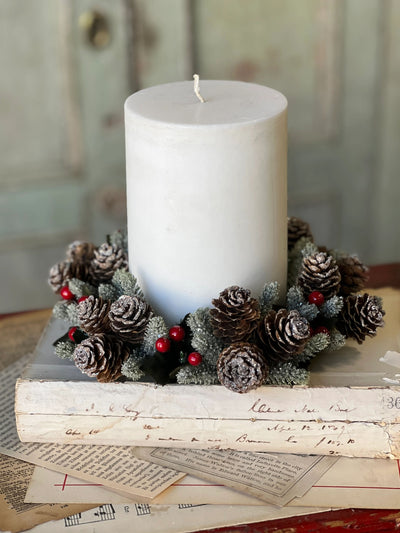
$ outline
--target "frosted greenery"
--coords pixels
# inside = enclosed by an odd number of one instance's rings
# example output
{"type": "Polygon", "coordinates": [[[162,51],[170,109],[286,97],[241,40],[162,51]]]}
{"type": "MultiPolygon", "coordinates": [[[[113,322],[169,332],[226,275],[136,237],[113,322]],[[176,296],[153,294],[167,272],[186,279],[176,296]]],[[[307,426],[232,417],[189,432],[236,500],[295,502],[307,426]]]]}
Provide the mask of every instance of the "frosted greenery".
{"type": "Polygon", "coordinates": [[[53,308],[52,313],[55,318],[66,321],[68,319],[67,310],[67,302],[63,301],[60,301],[56,302],[53,308]]]}
{"type": "Polygon", "coordinates": [[[262,292],[259,298],[260,309],[262,315],[266,315],[273,307],[278,301],[279,297],[279,293],[280,287],[278,281],[274,281],[267,284],[265,284],[262,292]]]}
{"type": "Polygon", "coordinates": [[[318,253],[318,247],[315,243],[308,240],[305,244],[301,249],[301,254],[303,258],[303,259],[310,256],[315,254],[318,253]]]}
{"type": "Polygon", "coordinates": [[[55,353],[59,358],[64,359],[68,359],[72,360],[75,347],[75,343],[74,343],[70,341],[60,341],[56,344],[55,349],[55,353]]]}
{"type": "Polygon", "coordinates": [[[210,309],[206,308],[200,308],[188,316],[187,322],[192,334],[192,345],[195,350],[202,354],[203,361],[215,365],[224,346],[222,341],[214,336],[211,321],[210,309]]]}
{"type": "Polygon", "coordinates": [[[295,357],[298,363],[306,362],[320,352],[328,347],[330,342],[330,336],[324,333],[318,333],[311,337],[306,344],[301,354],[295,357]]]}
{"type": "Polygon", "coordinates": [[[270,370],[264,385],[288,385],[292,386],[299,385],[307,385],[309,378],[309,372],[302,368],[297,368],[291,361],[283,363],[272,368],[270,370]]]}
{"type": "Polygon", "coordinates": [[[315,319],[319,312],[318,307],[314,304],[309,304],[305,299],[302,291],[300,287],[295,285],[290,288],[287,293],[287,308],[290,310],[298,310],[300,314],[310,322],[315,319]]]}
{"type": "Polygon", "coordinates": [[[78,315],[78,306],[76,302],[70,302],[70,303],[67,307],[67,318],[70,325],[74,326],[78,326],[80,322],[78,315]]]}
{"type": "Polygon", "coordinates": [[[155,316],[150,319],[145,332],[144,340],[142,345],[143,353],[147,355],[152,355],[155,351],[155,344],[157,340],[161,337],[167,337],[169,330],[162,316],[155,316]]]}
{"type": "Polygon", "coordinates": [[[212,368],[207,365],[203,363],[198,366],[186,366],[180,369],[177,374],[177,383],[182,384],[207,385],[211,385],[219,383],[215,368],[212,368]]]}
{"type": "Polygon", "coordinates": [[[322,315],[327,318],[333,318],[337,316],[341,310],[343,306],[343,297],[336,295],[325,301],[319,309],[322,315]]]}
{"type": "Polygon", "coordinates": [[[126,253],[128,249],[127,236],[127,232],[124,230],[117,230],[110,234],[107,239],[109,243],[109,244],[114,245],[118,247],[123,249],[126,253]]]}
{"type": "Polygon", "coordinates": [[[346,343],[346,337],[339,332],[338,330],[334,329],[333,328],[330,332],[330,340],[329,347],[328,345],[329,350],[334,351],[339,349],[343,347],[346,343]]]}
{"type": "Polygon", "coordinates": [[[58,319],[62,320],[66,322],[71,326],[75,326],[79,324],[77,313],[77,306],[75,302],[67,301],[63,300],[56,303],[53,308],[53,316],[58,319]]]}
{"type": "Polygon", "coordinates": [[[143,293],[138,283],[136,278],[129,272],[122,270],[117,270],[114,274],[112,280],[112,285],[116,288],[118,293],[118,297],[122,295],[134,296],[138,296],[143,298],[143,293]]]}
{"type": "Polygon", "coordinates": [[[68,281],[68,286],[70,290],[74,295],[77,299],[83,296],[96,295],[96,288],[91,285],[90,284],[76,278],[74,278],[68,281]]]}
{"type": "Polygon", "coordinates": [[[100,284],[98,288],[98,294],[102,299],[114,301],[118,299],[120,295],[118,289],[112,285],[110,284],[100,284]]]}
{"type": "Polygon", "coordinates": [[[140,357],[134,352],[129,357],[123,364],[121,370],[122,374],[126,377],[134,381],[138,381],[144,377],[144,372],[141,370],[140,365],[142,358],[140,357]]]}

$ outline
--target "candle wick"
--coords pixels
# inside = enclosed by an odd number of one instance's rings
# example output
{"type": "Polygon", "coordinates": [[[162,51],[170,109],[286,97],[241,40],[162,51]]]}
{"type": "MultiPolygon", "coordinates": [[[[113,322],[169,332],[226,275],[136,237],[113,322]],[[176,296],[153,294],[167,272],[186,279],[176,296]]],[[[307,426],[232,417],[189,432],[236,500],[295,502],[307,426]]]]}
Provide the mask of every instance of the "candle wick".
{"type": "Polygon", "coordinates": [[[194,74],[193,76],[194,80],[194,91],[201,103],[204,103],[205,101],[201,94],[200,95],[199,82],[199,76],[198,74],[194,74]]]}

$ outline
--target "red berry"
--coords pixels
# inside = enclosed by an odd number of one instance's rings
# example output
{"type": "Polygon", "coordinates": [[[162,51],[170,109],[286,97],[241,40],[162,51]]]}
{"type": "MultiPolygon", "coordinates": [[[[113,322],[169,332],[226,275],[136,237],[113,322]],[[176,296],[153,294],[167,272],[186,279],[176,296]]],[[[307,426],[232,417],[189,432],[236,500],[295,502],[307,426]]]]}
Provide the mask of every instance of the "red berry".
{"type": "Polygon", "coordinates": [[[160,337],[162,338],[157,339],[155,346],[157,351],[163,353],[169,352],[171,344],[169,339],[165,337],[160,337]]]}
{"type": "Polygon", "coordinates": [[[71,300],[75,298],[74,294],[71,292],[68,286],[65,286],[61,288],[60,293],[61,297],[66,300],[71,300]]]}
{"type": "Polygon", "coordinates": [[[89,296],[84,295],[86,296],[82,296],[78,299],[78,303],[79,303],[86,300],[88,297],[89,296]]]}
{"type": "Polygon", "coordinates": [[[77,329],[77,327],[73,327],[69,329],[68,333],[68,337],[69,337],[71,341],[76,342],[74,336],[75,333],[77,329]]]}
{"type": "Polygon", "coordinates": [[[323,294],[321,292],[317,291],[314,291],[310,293],[308,297],[308,300],[310,304],[314,304],[319,307],[320,306],[324,303],[325,299],[323,294]]]}
{"type": "Polygon", "coordinates": [[[173,340],[177,342],[179,342],[183,340],[185,336],[185,332],[184,328],[178,325],[174,325],[176,326],[171,327],[169,331],[169,337],[173,340]]]}
{"type": "Polygon", "coordinates": [[[193,366],[195,366],[199,365],[202,361],[202,357],[200,353],[198,352],[193,352],[188,355],[188,363],[193,366]]]}
{"type": "Polygon", "coordinates": [[[328,329],[324,326],[319,326],[314,330],[314,334],[322,333],[325,334],[329,335],[330,333],[328,329]]]}

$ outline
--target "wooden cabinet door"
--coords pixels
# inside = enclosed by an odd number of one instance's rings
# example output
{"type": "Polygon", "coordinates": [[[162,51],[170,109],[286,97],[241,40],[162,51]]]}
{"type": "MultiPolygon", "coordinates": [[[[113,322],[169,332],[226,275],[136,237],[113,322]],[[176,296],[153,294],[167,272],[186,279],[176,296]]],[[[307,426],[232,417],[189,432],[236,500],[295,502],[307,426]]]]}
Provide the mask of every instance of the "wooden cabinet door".
{"type": "Polygon", "coordinates": [[[2,71],[0,81],[1,122],[0,137],[0,271],[1,288],[0,312],[52,305],[54,299],[46,281],[49,267],[62,258],[66,243],[78,238],[103,239],[106,232],[125,224],[125,208],[119,206],[125,187],[123,103],[129,91],[125,13],[125,3],[121,1],[107,2],[103,0],[92,2],[84,0],[70,1],[38,0],[32,3],[21,0],[4,0],[0,3],[1,45],[0,52],[2,71]],[[105,16],[109,26],[109,42],[101,48],[91,45],[83,14],[93,13],[94,9],[105,16]]]}

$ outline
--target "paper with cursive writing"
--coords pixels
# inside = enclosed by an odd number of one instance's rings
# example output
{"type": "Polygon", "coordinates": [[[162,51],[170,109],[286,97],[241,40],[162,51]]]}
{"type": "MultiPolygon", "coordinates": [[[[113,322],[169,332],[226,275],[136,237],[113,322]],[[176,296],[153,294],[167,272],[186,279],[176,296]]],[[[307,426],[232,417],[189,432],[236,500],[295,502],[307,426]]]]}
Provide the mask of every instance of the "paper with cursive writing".
{"type": "Polygon", "coordinates": [[[244,492],[271,504],[282,506],[286,504],[296,497],[300,497],[338,460],[332,457],[306,456],[287,454],[274,454],[243,452],[231,450],[201,450],[161,448],[142,448],[138,447],[131,450],[136,457],[177,469],[197,477],[222,484],[239,491],[244,492]]]}
{"type": "Polygon", "coordinates": [[[99,482],[110,488],[127,492],[134,495],[142,501],[149,501],[173,483],[184,476],[182,473],[137,459],[130,452],[128,447],[84,445],[65,445],[46,443],[23,443],[19,440],[16,429],[14,411],[14,394],[15,384],[29,358],[23,357],[0,371],[1,386],[0,391],[0,411],[2,415],[0,419],[0,453],[35,464],[80,477],[92,482],[99,482]]]}

